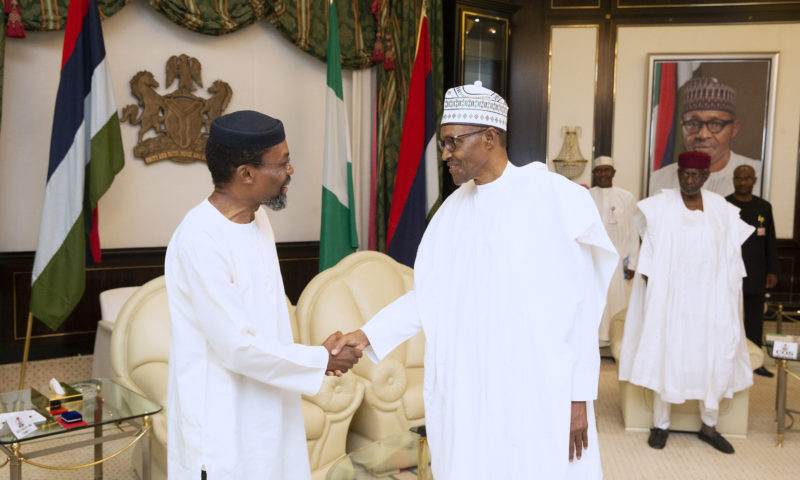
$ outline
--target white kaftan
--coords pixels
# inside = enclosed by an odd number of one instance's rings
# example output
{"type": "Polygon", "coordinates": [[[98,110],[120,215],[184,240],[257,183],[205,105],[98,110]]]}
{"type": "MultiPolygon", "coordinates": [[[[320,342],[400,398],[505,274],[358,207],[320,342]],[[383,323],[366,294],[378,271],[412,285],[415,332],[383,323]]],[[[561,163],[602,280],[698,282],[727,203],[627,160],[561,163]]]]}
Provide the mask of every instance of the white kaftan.
{"type": "Polygon", "coordinates": [[[715,193],[702,190],[703,211],[686,209],[679,189],[669,189],[639,202],[635,221],[640,225],[643,239],[634,287],[627,315],[620,357],[619,378],[650,389],[658,393],[665,402],[680,404],[689,399],[701,400],[706,408],[717,409],[720,400],[752,385],[752,372],[744,333],[740,300],[745,270],[741,255],[741,245],[752,232],[753,227],[740,220],[737,208],[715,193]]]}
{"type": "Polygon", "coordinates": [[[548,171],[542,163],[536,162],[524,167],[507,166],[501,177],[488,184],[477,186],[471,181],[461,186],[442,205],[425,232],[416,257],[414,289],[378,313],[363,329],[372,345],[366,352],[373,360],[385,357],[398,345],[422,329],[426,335],[424,394],[427,432],[432,456],[432,469],[436,480],[471,478],[571,478],[596,479],[602,476],[592,402],[596,398],[599,372],[597,329],[617,255],[586,189],[548,171]],[[589,446],[581,460],[570,464],[567,456],[572,400],[588,402],[589,446]]]}
{"type": "Polygon", "coordinates": [[[263,208],[257,211],[253,222],[245,225],[231,222],[206,200],[186,215],[169,243],[165,260],[166,281],[171,321],[167,411],[168,425],[168,472],[171,479],[197,479],[204,465],[210,479],[236,478],[247,479],[309,479],[310,472],[300,394],[314,394],[320,388],[329,356],[324,347],[294,344],[271,226],[263,208]]]}
{"type": "Polygon", "coordinates": [[[604,310],[599,329],[599,338],[601,343],[609,341],[609,335],[610,319],[616,314],[627,307],[631,289],[632,280],[624,278],[623,269],[627,260],[627,268],[635,271],[639,248],[639,233],[633,221],[633,214],[636,208],[636,202],[634,196],[626,190],[613,186],[608,188],[592,187],[589,192],[597,207],[606,230],[620,258],[609,286],[606,306],[604,310]]]}
{"type": "MultiPolygon", "coordinates": [[[[759,178],[762,171],[762,161],[749,158],[731,151],[729,160],[725,167],[721,170],[716,172],[711,172],[703,187],[704,189],[718,194],[724,197],[734,193],[733,176],[733,172],[738,166],[745,165],[751,166],[759,178]]],[[[679,184],[677,174],[677,162],[666,166],[652,173],[650,179],[649,195],[652,196],[658,193],[663,189],[678,188],[679,184]]],[[[760,195],[760,181],[754,185],[753,192],[754,195],[760,195]]]]}

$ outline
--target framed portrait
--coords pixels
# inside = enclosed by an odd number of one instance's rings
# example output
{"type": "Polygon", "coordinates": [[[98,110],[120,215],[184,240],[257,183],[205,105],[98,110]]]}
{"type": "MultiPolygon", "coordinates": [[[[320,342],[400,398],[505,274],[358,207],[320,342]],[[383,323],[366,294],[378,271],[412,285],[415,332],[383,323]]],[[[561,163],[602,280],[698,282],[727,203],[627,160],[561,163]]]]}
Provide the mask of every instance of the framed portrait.
{"type": "Polygon", "coordinates": [[[778,58],[778,53],[746,54],[654,54],[648,57],[648,86],[644,175],[643,188],[645,196],[653,195],[662,189],[678,187],[677,162],[679,154],[685,151],[694,150],[705,152],[711,157],[710,174],[703,188],[725,196],[733,193],[733,170],[742,165],[750,165],[755,172],[756,180],[753,190],[754,195],[768,198],[769,178],[775,105],[778,58]]]}

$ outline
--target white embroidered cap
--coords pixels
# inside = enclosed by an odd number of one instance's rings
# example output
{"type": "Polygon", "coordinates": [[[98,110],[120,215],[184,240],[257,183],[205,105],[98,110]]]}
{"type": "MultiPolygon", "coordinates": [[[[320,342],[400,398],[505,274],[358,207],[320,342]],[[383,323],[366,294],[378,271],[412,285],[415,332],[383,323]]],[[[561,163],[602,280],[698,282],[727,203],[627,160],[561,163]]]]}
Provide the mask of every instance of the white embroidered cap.
{"type": "Polygon", "coordinates": [[[614,163],[613,159],[609,156],[599,156],[594,159],[594,161],[592,167],[592,169],[597,168],[595,167],[607,165],[612,167],[613,168],[614,167],[614,163]]]}
{"type": "Polygon", "coordinates": [[[484,125],[498,128],[504,131],[507,130],[507,119],[508,105],[500,95],[482,86],[482,81],[477,81],[472,85],[465,85],[448,89],[445,95],[441,125],[452,124],[465,124],[484,125]]]}

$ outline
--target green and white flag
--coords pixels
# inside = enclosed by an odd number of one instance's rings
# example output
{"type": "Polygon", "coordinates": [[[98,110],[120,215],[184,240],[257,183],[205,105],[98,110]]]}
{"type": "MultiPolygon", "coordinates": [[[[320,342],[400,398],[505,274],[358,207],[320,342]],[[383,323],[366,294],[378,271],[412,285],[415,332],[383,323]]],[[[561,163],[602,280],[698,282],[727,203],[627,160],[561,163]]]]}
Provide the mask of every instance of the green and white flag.
{"type": "Polygon", "coordinates": [[[350,141],[346,109],[343,99],[343,95],[338,23],[335,6],[331,1],[328,11],[327,81],[326,102],[326,119],[324,143],[324,159],[322,189],[322,216],[321,221],[319,267],[320,271],[327,269],[358,248],[358,239],[356,230],[350,141]]]}

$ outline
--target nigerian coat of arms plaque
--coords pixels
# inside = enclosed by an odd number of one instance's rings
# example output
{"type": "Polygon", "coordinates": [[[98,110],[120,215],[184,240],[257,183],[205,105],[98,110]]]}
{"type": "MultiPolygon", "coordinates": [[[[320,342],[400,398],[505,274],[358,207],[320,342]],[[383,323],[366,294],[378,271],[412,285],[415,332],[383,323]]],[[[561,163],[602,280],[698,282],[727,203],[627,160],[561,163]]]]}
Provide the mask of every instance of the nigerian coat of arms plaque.
{"type": "Polygon", "coordinates": [[[177,89],[164,95],[155,92],[159,85],[152,73],[145,70],[136,73],[130,81],[131,92],[138,102],[124,107],[120,116],[122,121],[139,127],[138,142],[133,151],[135,157],[143,159],[146,164],[168,159],[176,162],[185,163],[205,160],[204,153],[209,130],[212,121],[224,112],[232,96],[232,90],[229,84],[221,80],[215,80],[207,90],[210,98],[203,98],[194,94],[198,86],[203,87],[200,62],[196,58],[181,54],[170,57],[166,64],[166,77],[165,88],[169,88],[177,79],[177,89]]]}

